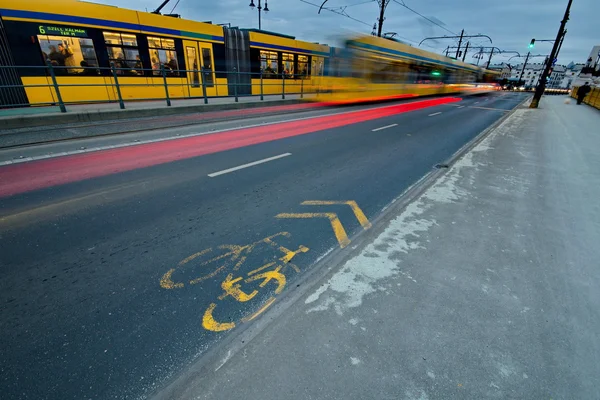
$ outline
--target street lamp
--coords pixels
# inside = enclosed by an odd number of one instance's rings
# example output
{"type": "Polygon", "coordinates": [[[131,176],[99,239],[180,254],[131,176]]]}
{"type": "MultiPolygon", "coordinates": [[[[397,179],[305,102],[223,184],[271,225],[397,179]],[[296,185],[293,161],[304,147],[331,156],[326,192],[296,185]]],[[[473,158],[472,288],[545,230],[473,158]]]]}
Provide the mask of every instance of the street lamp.
{"type": "MultiPolygon", "coordinates": [[[[261,30],[261,11],[265,10],[264,11],[265,13],[270,11],[268,7],[268,5],[267,0],[265,0],[265,5],[264,9],[261,5],[261,0],[257,0],[258,2],[258,6],[257,8],[258,12],[259,30],[261,30]]],[[[256,7],[254,3],[254,0],[251,0],[249,6],[252,10],[256,7]]]]}

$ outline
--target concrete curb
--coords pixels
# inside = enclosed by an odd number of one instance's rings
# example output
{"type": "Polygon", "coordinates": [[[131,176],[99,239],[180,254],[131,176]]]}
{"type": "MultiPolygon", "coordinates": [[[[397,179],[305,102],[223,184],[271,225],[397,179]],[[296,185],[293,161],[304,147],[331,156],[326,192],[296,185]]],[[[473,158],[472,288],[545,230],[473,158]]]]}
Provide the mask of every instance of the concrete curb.
{"type": "MultiPolygon", "coordinates": [[[[72,124],[83,123],[90,124],[109,121],[126,121],[130,119],[180,115],[197,113],[202,114],[221,111],[263,108],[286,105],[302,104],[303,100],[291,99],[289,100],[273,100],[258,102],[188,106],[152,109],[132,110],[116,110],[98,112],[76,113],[36,116],[19,116],[8,121],[0,119],[0,125],[4,130],[17,129],[12,132],[0,132],[0,149],[68,140],[164,129],[217,122],[227,120],[227,121],[252,117],[246,114],[221,116],[217,115],[198,120],[173,122],[166,125],[149,128],[142,121],[133,128],[124,128],[117,123],[111,126],[105,125],[106,130],[102,132],[85,130],[91,125],[77,126],[72,124]],[[48,128],[44,130],[21,130],[25,128],[37,128],[48,128]]],[[[273,110],[270,115],[307,111],[303,108],[298,110],[273,110]]]]}
{"type": "Polygon", "coordinates": [[[286,100],[283,99],[279,100],[270,100],[221,104],[189,105],[142,109],[109,110],[59,113],[53,114],[31,115],[0,117],[0,129],[15,129],[54,125],[93,122],[124,119],[175,115],[189,113],[229,110],[296,104],[303,101],[296,99],[292,99],[286,100]]]}

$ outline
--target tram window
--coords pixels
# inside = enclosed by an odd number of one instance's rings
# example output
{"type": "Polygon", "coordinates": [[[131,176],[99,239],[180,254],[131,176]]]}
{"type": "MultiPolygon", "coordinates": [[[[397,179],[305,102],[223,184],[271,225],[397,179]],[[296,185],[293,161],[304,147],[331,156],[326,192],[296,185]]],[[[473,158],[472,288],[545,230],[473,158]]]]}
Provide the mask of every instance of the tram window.
{"type": "Polygon", "coordinates": [[[151,61],[154,75],[161,75],[160,66],[163,65],[166,71],[168,76],[179,76],[177,59],[177,55],[175,50],[175,44],[173,39],[168,39],[153,37],[148,37],[148,41],[151,61]]]}
{"type": "Polygon", "coordinates": [[[298,71],[302,78],[304,78],[308,76],[308,56],[300,55],[298,55],[298,71]]]}
{"type": "Polygon", "coordinates": [[[143,66],[139,55],[139,51],[137,47],[137,40],[135,35],[110,32],[103,32],[104,39],[106,44],[109,61],[114,64],[117,70],[116,73],[120,75],[143,75],[143,66]]]}
{"type": "Polygon", "coordinates": [[[210,87],[214,86],[213,73],[213,69],[211,57],[211,50],[207,48],[202,48],[202,55],[203,65],[202,67],[204,75],[204,79],[206,86],[210,87]]]}
{"type": "Polygon", "coordinates": [[[372,62],[369,62],[371,68],[370,74],[367,74],[367,79],[374,83],[385,83],[390,80],[390,65],[384,60],[372,60],[372,62]]]}
{"type": "Polygon", "coordinates": [[[188,76],[191,76],[191,80],[192,82],[191,87],[200,87],[200,78],[198,62],[196,54],[196,47],[186,47],[187,63],[188,76]]]}
{"type": "Polygon", "coordinates": [[[91,39],[59,36],[37,35],[44,60],[44,62],[49,59],[54,67],[68,67],[66,68],[58,68],[54,71],[56,75],[98,75],[100,71],[91,69],[77,68],[78,67],[98,67],[98,64],[93,44],[91,39]]]}
{"type": "Polygon", "coordinates": [[[278,56],[277,52],[273,52],[261,50],[260,52],[261,66],[261,70],[264,74],[264,78],[276,78],[279,70],[278,63],[278,56]]]}
{"type": "Polygon", "coordinates": [[[282,53],[283,70],[283,74],[287,76],[287,77],[291,77],[294,73],[294,55],[290,53],[282,53]]]}
{"type": "Polygon", "coordinates": [[[410,80],[410,71],[408,65],[404,62],[398,61],[394,61],[396,78],[395,79],[399,82],[406,82],[410,80]]]}
{"type": "Polygon", "coordinates": [[[311,72],[312,76],[322,76],[323,74],[323,58],[321,57],[314,57],[313,55],[312,59],[311,68],[311,72]]]}

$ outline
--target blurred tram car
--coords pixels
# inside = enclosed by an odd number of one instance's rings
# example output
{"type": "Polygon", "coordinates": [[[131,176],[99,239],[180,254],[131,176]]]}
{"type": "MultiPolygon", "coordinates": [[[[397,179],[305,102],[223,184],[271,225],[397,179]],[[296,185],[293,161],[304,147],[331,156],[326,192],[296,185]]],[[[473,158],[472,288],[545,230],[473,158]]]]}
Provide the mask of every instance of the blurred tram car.
{"type": "Polygon", "coordinates": [[[329,56],[325,61],[325,74],[318,82],[319,93],[310,100],[335,104],[388,100],[431,95],[456,94],[478,94],[496,91],[501,88],[496,82],[500,74],[496,72],[440,55],[415,48],[391,39],[365,35],[347,39],[343,48],[332,48],[329,56]]]}
{"type": "Polygon", "coordinates": [[[0,55],[0,70],[4,79],[0,88],[0,107],[39,106],[57,104],[58,98],[55,86],[59,86],[62,99],[65,103],[116,102],[120,95],[123,100],[141,100],[164,99],[167,90],[170,98],[191,98],[302,93],[308,100],[337,103],[354,102],[451,93],[480,93],[493,90],[494,72],[408,46],[393,40],[369,36],[360,36],[343,41],[339,47],[301,41],[292,36],[259,30],[228,27],[76,0],[30,0],[24,1],[0,0],[0,55]]]}

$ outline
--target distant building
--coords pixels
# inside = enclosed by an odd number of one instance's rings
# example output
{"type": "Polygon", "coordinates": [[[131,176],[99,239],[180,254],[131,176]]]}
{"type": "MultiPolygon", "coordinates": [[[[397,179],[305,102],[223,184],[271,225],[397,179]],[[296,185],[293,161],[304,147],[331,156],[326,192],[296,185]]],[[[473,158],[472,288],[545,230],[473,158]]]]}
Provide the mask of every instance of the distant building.
{"type": "Polygon", "coordinates": [[[502,62],[504,63],[496,64],[492,64],[488,66],[488,69],[496,71],[501,72],[501,76],[500,79],[506,79],[510,78],[511,74],[511,67],[509,64],[502,62]]]}
{"type": "Polygon", "coordinates": [[[520,80],[524,82],[524,87],[535,87],[543,71],[544,64],[540,63],[528,63],[523,71],[523,63],[513,67],[510,75],[510,79],[516,81],[520,80]],[[522,70],[523,74],[521,75],[522,70]]]}
{"type": "MultiPolygon", "coordinates": [[[[523,70],[523,63],[513,67],[509,79],[512,81],[518,82],[520,80],[524,82],[523,85],[528,88],[537,86],[544,69],[544,63],[528,63],[524,71],[523,70]],[[521,76],[521,71],[523,71],[523,76],[521,76]]],[[[570,72],[566,66],[560,65],[555,65],[552,69],[552,71],[547,81],[546,87],[551,88],[566,88],[565,79],[566,75],[570,72]]]]}
{"type": "Polygon", "coordinates": [[[577,79],[581,71],[585,64],[576,64],[572,62],[566,66],[566,70],[562,81],[560,85],[561,89],[562,88],[572,89],[574,83],[577,79]]]}
{"type": "Polygon", "coordinates": [[[551,88],[566,88],[562,86],[566,74],[567,68],[561,65],[555,65],[552,69],[552,73],[551,73],[546,87],[551,88]]]}

